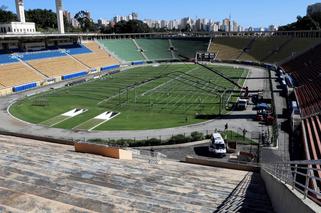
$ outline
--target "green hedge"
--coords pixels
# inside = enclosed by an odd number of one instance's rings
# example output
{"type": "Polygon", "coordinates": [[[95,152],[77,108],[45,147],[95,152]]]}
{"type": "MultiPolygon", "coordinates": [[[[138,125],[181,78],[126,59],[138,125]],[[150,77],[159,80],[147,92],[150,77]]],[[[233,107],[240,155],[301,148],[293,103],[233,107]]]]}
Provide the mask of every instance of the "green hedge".
{"type": "Polygon", "coordinates": [[[93,139],[89,140],[89,142],[101,144],[104,144],[112,146],[123,147],[134,147],[151,146],[168,145],[179,144],[197,141],[203,140],[208,137],[204,137],[203,133],[197,132],[192,132],[191,135],[186,136],[182,134],[176,135],[174,135],[170,138],[166,140],[156,139],[158,138],[152,138],[144,140],[123,139],[114,140],[112,139],[105,140],[101,139],[93,139]]]}

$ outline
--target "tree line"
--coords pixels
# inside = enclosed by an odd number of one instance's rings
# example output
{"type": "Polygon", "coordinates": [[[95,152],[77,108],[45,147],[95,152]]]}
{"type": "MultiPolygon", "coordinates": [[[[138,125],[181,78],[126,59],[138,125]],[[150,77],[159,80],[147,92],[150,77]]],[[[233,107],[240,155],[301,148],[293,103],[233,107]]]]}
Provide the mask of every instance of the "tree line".
{"type": "MultiPolygon", "coordinates": [[[[64,21],[65,27],[66,32],[89,32],[112,33],[145,33],[152,32],[148,25],[139,20],[121,21],[112,26],[100,26],[92,21],[87,12],[83,11],[80,11],[73,17],[78,21],[80,26],[75,28],[68,22],[66,17],[64,17],[64,21]]],[[[26,21],[35,23],[37,31],[44,32],[53,32],[58,30],[56,13],[51,10],[43,9],[31,9],[25,11],[26,21]]],[[[18,19],[16,14],[8,10],[6,6],[0,6],[0,23],[7,23],[19,20],[18,19]]]]}
{"type": "Polygon", "coordinates": [[[314,13],[314,14],[303,16],[305,17],[297,16],[297,21],[284,26],[279,27],[279,31],[289,31],[308,30],[321,30],[321,13],[314,13]]]}

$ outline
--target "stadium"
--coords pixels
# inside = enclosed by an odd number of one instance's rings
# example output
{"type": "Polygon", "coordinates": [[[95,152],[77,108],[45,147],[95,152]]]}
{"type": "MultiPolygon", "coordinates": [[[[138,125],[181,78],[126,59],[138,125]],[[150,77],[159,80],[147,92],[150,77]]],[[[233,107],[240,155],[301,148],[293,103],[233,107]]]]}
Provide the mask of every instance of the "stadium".
{"type": "Polygon", "coordinates": [[[25,21],[24,0],[16,0],[18,22],[0,25],[0,212],[321,212],[321,171],[320,167],[321,149],[320,135],[321,89],[320,85],[321,63],[321,30],[270,31],[164,32],[132,33],[65,33],[62,1],[56,0],[58,33],[36,32],[35,24],[25,21]],[[220,134],[226,146],[224,156],[211,153],[211,141],[215,134],[220,134]]]}

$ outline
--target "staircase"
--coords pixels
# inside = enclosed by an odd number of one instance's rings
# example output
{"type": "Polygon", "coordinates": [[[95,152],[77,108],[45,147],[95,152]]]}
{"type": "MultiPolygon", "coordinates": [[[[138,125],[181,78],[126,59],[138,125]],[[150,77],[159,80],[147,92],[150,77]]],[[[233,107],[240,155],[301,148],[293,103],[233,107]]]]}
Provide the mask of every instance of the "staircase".
{"type": "Polygon", "coordinates": [[[35,72],[35,73],[43,78],[47,79],[50,78],[50,77],[46,75],[37,69],[27,62],[22,60],[21,58],[17,57],[17,61],[18,60],[23,64],[35,72]]]}
{"type": "Polygon", "coordinates": [[[140,53],[141,53],[146,60],[149,60],[145,53],[142,51],[140,50],[143,50],[138,44],[135,39],[132,39],[132,40],[140,53]]]}
{"type": "Polygon", "coordinates": [[[258,173],[248,173],[239,184],[221,205],[217,209],[216,213],[239,212],[255,212],[270,213],[274,212],[269,198],[266,191],[265,186],[263,181],[258,173]]]}
{"type": "Polygon", "coordinates": [[[256,38],[255,37],[252,39],[251,40],[247,45],[236,59],[239,60],[242,56],[242,55],[252,48],[253,43],[255,42],[256,38]]]}
{"type": "Polygon", "coordinates": [[[101,43],[96,40],[98,39],[93,40],[97,43],[96,44],[108,54],[109,54],[114,58],[118,60],[122,64],[126,63],[127,62],[118,57],[118,55],[117,55],[113,52],[109,50],[106,46],[102,45],[101,43]]]}
{"type": "Polygon", "coordinates": [[[53,212],[175,212],[193,213],[198,212],[206,212],[243,210],[260,210],[257,206],[261,205],[267,210],[262,212],[272,212],[261,181],[256,174],[241,171],[187,164],[166,160],[162,160],[161,164],[154,164],[158,162],[136,159],[129,161],[123,161],[90,154],[76,153],[73,147],[69,146],[47,143],[32,140],[0,135],[0,211],[27,212],[40,212],[44,211],[53,212]]]}
{"type": "Polygon", "coordinates": [[[65,54],[72,59],[78,63],[79,63],[88,68],[88,70],[91,70],[93,68],[89,66],[76,58],[72,55],[71,55],[67,52],[65,50],[65,54]]]}
{"type": "MultiPolygon", "coordinates": [[[[175,51],[171,49],[170,49],[172,56],[173,59],[177,59],[176,54],[175,56],[175,51]]],[[[175,48],[171,40],[172,39],[168,39],[170,48],[174,48],[173,49],[175,48]]]]}
{"type": "Polygon", "coordinates": [[[278,54],[278,52],[282,49],[293,40],[293,38],[289,38],[291,39],[288,39],[278,47],[275,49],[270,53],[263,58],[262,61],[265,61],[271,57],[272,55],[277,54],[278,54]]]}

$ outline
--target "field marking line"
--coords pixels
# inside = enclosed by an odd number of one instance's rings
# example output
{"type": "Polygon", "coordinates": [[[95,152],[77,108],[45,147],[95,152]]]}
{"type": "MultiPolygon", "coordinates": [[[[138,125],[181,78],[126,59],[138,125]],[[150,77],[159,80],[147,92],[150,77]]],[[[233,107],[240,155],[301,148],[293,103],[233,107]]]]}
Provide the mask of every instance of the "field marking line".
{"type": "MultiPolygon", "coordinates": [[[[156,87],[146,91],[139,96],[144,96],[149,93],[160,88],[161,87],[179,78],[185,74],[181,74],[182,75],[180,75],[173,79],[169,79],[168,81],[161,84],[157,86],[156,87]]],[[[199,68],[197,67],[194,68],[190,70],[185,73],[186,74],[187,73],[193,72],[195,70],[199,68]]]]}
{"type": "MultiPolygon", "coordinates": [[[[116,94],[112,96],[97,103],[97,105],[99,105],[105,102],[115,98],[116,97],[123,94],[127,92],[127,90],[124,91],[124,92],[116,94]]],[[[155,80],[151,80],[151,81],[146,82],[139,85],[135,87],[128,90],[129,91],[133,91],[131,90],[135,89],[139,88],[145,85],[154,81],[155,80]]],[[[127,85],[128,87],[128,84],[125,84],[125,86],[127,85]]]]}
{"type": "Polygon", "coordinates": [[[92,131],[93,130],[99,126],[107,122],[108,121],[112,120],[113,119],[122,113],[119,112],[118,114],[113,117],[109,119],[104,120],[100,123],[89,129],[88,130],[88,131],[92,131]]]}
{"type": "Polygon", "coordinates": [[[72,117],[65,116],[67,117],[53,124],[50,124],[49,127],[52,127],[67,120],[71,118],[72,117]]]}

